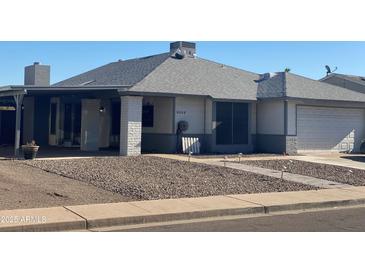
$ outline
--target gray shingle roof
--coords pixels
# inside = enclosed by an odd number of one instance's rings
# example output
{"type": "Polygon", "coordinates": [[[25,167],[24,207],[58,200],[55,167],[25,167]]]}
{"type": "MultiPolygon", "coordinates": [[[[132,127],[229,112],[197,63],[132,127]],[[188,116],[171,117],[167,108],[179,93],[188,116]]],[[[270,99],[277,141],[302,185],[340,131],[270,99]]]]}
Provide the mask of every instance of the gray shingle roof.
{"type": "Polygon", "coordinates": [[[170,53],[164,53],[147,57],[111,63],[55,84],[51,87],[72,87],[127,86],[127,90],[131,92],[154,93],[210,96],[216,99],[255,100],[259,98],[279,98],[283,97],[324,100],[365,102],[365,94],[290,73],[280,72],[272,75],[267,79],[259,80],[260,75],[204,59],[186,57],[182,59],[171,58],[170,53]]]}
{"type": "Polygon", "coordinates": [[[135,84],[142,80],[148,74],[169,57],[169,52],[157,55],[123,61],[114,62],[92,70],[73,77],[52,85],[57,87],[68,86],[130,86],[135,84]]]}
{"type": "Polygon", "coordinates": [[[290,73],[280,72],[269,79],[259,82],[258,93],[258,98],[268,98],[283,97],[307,99],[324,100],[344,101],[365,102],[365,94],[329,84],[290,73]]]}
{"type": "Polygon", "coordinates": [[[178,59],[170,57],[166,61],[162,63],[144,79],[131,88],[130,91],[147,92],[161,92],[175,94],[186,94],[210,96],[217,99],[229,99],[252,100],[256,100],[257,88],[255,81],[260,75],[199,58],[191,58],[187,57],[183,59],[178,59]]]}
{"type": "Polygon", "coordinates": [[[261,76],[263,77],[262,81],[261,79],[257,81],[258,85],[257,90],[257,97],[260,98],[276,98],[285,96],[285,78],[283,73],[275,73],[271,74],[267,73],[261,76]]]}

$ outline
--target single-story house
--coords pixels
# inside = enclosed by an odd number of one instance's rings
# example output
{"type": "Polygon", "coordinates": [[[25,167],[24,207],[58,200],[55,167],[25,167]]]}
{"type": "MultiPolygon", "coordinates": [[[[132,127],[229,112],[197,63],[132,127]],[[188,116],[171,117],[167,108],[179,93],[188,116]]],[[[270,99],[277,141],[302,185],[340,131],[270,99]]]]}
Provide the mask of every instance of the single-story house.
{"type": "Polygon", "coordinates": [[[195,43],[185,42],[170,43],[170,52],[134,59],[114,62],[54,84],[50,86],[50,67],[36,63],[25,68],[25,85],[0,87],[0,143],[13,143],[17,152],[19,145],[34,139],[39,145],[56,146],[74,146],[87,151],[94,151],[102,148],[117,147],[122,155],[137,155],[143,152],[154,152],[173,153],[180,151],[181,136],[199,138],[202,153],[243,153],[260,152],[293,153],[316,150],[358,151],[362,140],[365,136],[365,94],[286,72],[258,74],[197,57],[195,43]]]}

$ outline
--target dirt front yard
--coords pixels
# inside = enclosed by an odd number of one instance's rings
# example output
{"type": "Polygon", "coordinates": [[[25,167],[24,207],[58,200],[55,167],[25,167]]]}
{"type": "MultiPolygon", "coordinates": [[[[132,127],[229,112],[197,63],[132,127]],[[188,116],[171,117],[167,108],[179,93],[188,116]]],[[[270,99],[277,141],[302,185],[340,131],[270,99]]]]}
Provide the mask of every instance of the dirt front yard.
{"type": "Polygon", "coordinates": [[[99,188],[119,194],[131,200],[143,200],[206,196],[245,193],[275,192],[308,190],[317,189],[307,185],[287,181],[243,171],[197,163],[192,163],[150,156],[139,156],[137,157],[112,157],[66,160],[49,160],[25,161],[21,163],[52,173],[88,183],[99,188]]]}
{"type": "Polygon", "coordinates": [[[22,208],[29,208],[46,207],[70,205],[118,202],[126,201],[127,198],[115,193],[98,188],[90,184],[76,180],[71,179],[64,177],[22,164],[24,161],[0,160],[0,210],[22,208]]]}
{"type": "Polygon", "coordinates": [[[257,161],[253,160],[254,161],[244,161],[241,163],[248,165],[252,165],[264,168],[272,169],[277,170],[284,170],[291,173],[309,176],[313,177],[352,185],[357,186],[365,186],[365,170],[356,169],[352,168],[344,167],[334,165],[314,163],[304,161],[294,160],[261,160],[257,161]]]}

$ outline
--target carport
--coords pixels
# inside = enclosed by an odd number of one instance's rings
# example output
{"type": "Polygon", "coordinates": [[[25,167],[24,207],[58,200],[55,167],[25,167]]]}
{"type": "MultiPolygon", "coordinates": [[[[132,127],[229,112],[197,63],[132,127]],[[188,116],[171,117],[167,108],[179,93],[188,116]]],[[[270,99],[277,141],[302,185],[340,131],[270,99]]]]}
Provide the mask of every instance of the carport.
{"type": "Polygon", "coordinates": [[[1,88],[0,89],[0,103],[1,101],[5,102],[9,102],[9,99],[13,99],[15,104],[15,109],[16,113],[15,120],[15,128],[14,153],[15,157],[19,157],[20,139],[21,117],[21,111],[24,95],[27,94],[27,90],[24,88],[20,88],[9,86],[1,88]]]}
{"type": "Polygon", "coordinates": [[[137,117],[141,122],[142,104],[142,96],[131,96],[126,92],[127,86],[101,86],[59,87],[22,85],[24,86],[10,86],[0,87],[0,104],[4,109],[11,108],[15,115],[11,120],[6,120],[15,136],[6,136],[14,139],[9,144],[14,145],[14,156],[19,158],[21,144],[35,140],[37,144],[42,146],[42,150],[47,146],[58,147],[57,152],[63,148],[67,152],[74,156],[76,149],[89,153],[81,153],[88,155],[99,150],[118,146],[121,155],[131,155],[130,142],[135,141],[140,150],[140,141],[141,137],[137,138],[137,131],[130,130],[130,125],[137,117]],[[121,115],[121,107],[126,111],[121,115]],[[113,111],[118,106],[119,111],[113,111]],[[110,136],[110,132],[115,135],[110,136]]]}

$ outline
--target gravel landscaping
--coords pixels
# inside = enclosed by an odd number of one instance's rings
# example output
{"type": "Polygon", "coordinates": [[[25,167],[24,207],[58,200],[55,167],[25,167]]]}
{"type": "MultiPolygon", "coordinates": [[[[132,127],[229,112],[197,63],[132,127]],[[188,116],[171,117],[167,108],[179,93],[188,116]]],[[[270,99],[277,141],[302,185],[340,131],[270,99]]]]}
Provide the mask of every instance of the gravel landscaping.
{"type": "Polygon", "coordinates": [[[190,197],[247,193],[275,192],[309,190],[318,189],[310,186],[293,182],[284,181],[274,178],[243,171],[220,167],[211,166],[198,163],[192,163],[156,157],[146,156],[139,156],[137,157],[112,157],[66,160],[50,160],[22,161],[22,163],[53,173],[89,183],[100,188],[121,194],[123,197],[127,197],[131,200],[145,200],[190,197]]]}
{"type": "Polygon", "coordinates": [[[259,167],[277,170],[283,170],[283,166],[287,167],[286,168],[286,172],[314,177],[317,178],[348,184],[356,186],[365,186],[365,170],[362,170],[338,166],[332,165],[323,164],[294,160],[260,160],[258,161],[247,161],[241,162],[244,164],[257,166],[259,167]]]}
{"type": "MultiPolygon", "coordinates": [[[[239,157],[238,154],[219,154],[215,153],[217,154],[206,154],[192,155],[193,158],[202,159],[207,159],[222,158],[226,157],[230,159],[239,157]]],[[[243,159],[246,158],[265,157],[278,157],[283,156],[283,154],[279,154],[261,153],[257,153],[245,154],[243,152],[241,156],[239,156],[243,159]]],[[[186,156],[187,158],[187,154],[181,154],[181,156],[186,156]]]]}

